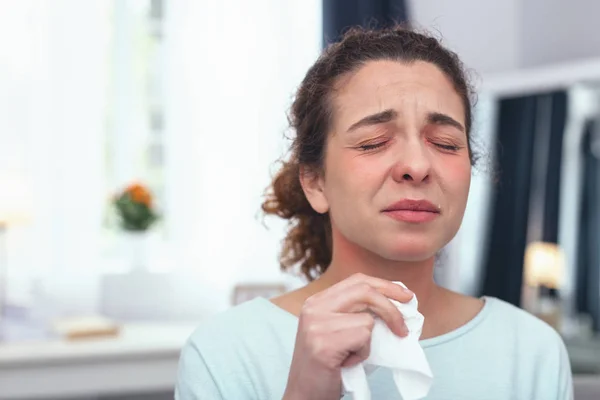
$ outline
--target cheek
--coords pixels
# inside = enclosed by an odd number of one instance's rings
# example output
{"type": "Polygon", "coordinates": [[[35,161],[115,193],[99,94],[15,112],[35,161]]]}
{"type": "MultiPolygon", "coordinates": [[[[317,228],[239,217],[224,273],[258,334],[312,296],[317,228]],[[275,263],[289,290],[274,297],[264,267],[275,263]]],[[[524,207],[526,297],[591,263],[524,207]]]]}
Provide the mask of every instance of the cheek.
{"type": "Polygon", "coordinates": [[[328,169],[325,175],[325,195],[329,203],[331,215],[337,224],[352,230],[370,211],[370,206],[380,187],[381,176],[383,175],[377,165],[374,165],[373,158],[358,156],[349,152],[331,158],[328,169]]]}
{"type": "Polygon", "coordinates": [[[465,202],[469,191],[471,176],[471,166],[468,158],[460,158],[456,157],[456,158],[444,161],[439,170],[441,175],[443,184],[448,192],[451,192],[454,197],[455,195],[454,201],[461,201],[465,202]]]}
{"type": "Polygon", "coordinates": [[[342,201],[353,203],[355,207],[368,205],[380,189],[385,179],[388,167],[384,160],[376,157],[349,154],[344,156],[344,161],[340,163],[337,179],[342,190],[345,197],[342,201]]]}

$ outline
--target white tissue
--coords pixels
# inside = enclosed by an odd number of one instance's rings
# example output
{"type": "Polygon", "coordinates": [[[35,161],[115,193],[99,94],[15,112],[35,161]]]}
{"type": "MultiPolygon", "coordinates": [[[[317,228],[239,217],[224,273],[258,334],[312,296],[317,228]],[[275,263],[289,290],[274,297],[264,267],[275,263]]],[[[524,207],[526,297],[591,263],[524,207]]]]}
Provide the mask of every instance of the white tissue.
{"type": "MultiPolygon", "coordinates": [[[[384,367],[392,369],[394,381],[403,400],[411,400],[420,399],[426,396],[432,384],[433,375],[423,350],[419,344],[424,318],[422,314],[418,312],[418,302],[415,295],[410,302],[405,304],[390,300],[401,312],[409,331],[408,336],[401,338],[394,334],[382,320],[376,319],[372,334],[370,355],[364,362],[351,367],[343,368],[341,374],[345,393],[351,393],[354,400],[370,400],[371,396],[366,376],[379,367],[384,367]]],[[[393,282],[405,287],[401,282],[393,282]]]]}

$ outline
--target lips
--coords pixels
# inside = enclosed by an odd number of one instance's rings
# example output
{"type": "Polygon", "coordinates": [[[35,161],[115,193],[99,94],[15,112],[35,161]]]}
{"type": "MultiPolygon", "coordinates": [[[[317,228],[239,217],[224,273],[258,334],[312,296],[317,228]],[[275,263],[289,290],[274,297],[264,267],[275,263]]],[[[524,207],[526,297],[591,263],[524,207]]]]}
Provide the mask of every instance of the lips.
{"type": "Polygon", "coordinates": [[[438,213],[439,215],[439,208],[434,205],[430,202],[425,200],[413,200],[405,199],[389,205],[384,211],[418,211],[438,213]]]}
{"type": "Polygon", "coordinates": [[[405,199],[400,201],[396,202],[385,208],[382,212],[386,215],[396,220],[412,223],[422,223],[435,220],[440,214],[440,209],[427,200],[413,200],[405,199]]]}

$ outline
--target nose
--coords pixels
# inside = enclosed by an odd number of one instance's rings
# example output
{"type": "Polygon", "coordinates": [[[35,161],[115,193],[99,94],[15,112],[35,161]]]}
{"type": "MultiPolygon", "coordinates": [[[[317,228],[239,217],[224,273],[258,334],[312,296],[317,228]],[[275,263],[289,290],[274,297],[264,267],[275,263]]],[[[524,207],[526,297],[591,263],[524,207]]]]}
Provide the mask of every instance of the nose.
{"type": "Polygon", "coordinates": [[[430,158],[424,143],[419,139],[405,141],[398,146],[402,148],[397,151],[397,155],[392,172],[392,178],[397,182],[423,183],[429,181],[432,167],[430,158]]]}

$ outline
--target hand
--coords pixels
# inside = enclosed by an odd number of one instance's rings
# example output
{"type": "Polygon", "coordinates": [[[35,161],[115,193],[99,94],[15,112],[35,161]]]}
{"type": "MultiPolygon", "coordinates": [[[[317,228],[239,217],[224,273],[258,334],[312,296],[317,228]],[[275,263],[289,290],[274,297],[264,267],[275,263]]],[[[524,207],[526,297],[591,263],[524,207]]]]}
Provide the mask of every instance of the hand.
{"type": "Polygon", "coordinates": [[[389,299],[405,303],[411,300],[414,294],[393,282],[361,274],[356,274],[305,300],[299,319],[299,324],[293,357],[284,399],[305,399],[326,400],[341,398],[341,368],[357,364],[369,357],[372,330],[376,317],[381,318],[396,335],[403,337],[409,334],[402,315],[389,299]]]}

